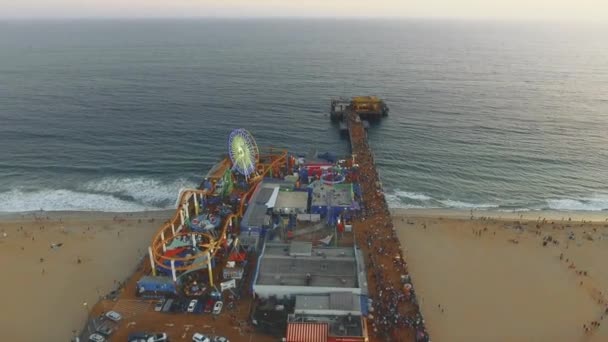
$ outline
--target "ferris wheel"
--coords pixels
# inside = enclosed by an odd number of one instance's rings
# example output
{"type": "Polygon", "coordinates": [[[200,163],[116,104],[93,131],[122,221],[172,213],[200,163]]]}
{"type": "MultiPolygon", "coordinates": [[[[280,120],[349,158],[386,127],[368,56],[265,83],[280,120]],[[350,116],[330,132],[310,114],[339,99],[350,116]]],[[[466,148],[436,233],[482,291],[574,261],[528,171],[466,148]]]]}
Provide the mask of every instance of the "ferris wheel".
{"type": "Polygon", "coordinates": [[[228,143],[229,156],[233,164],[233,168],[245,176],[248,177],[255,172],[259,157],[259,151],[254,138],[247,130],[240,128],[232,131],[229,136],[228,143]]]}

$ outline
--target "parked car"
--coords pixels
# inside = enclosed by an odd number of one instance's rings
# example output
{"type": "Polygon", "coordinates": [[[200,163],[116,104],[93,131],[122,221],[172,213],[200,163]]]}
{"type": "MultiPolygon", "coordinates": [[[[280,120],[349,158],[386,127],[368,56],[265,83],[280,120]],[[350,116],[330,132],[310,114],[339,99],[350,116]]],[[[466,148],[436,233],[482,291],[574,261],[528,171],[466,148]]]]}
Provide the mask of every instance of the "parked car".
{"type": "Polygon", "coordinates": [[[148,338],[147,342],[163,342],[168,341],[168,337],[166,333],[155,333],[148,337],[148,338]]]}
{"type": "Polygon", "coordinates": [[[104,337],[101,335],[97,333],[96,333],[89,335],[89,341],[96,342],[104,342],[106,341],[104,337]]]}
{"type": "Polygon", "coordinates": [[[128,341],[131,342],[163,342],[168,341],[168,337],[166,333],[153,333],[141,332],[137,332],[135,333],[131,333],[128,337],[128,341]]]}
{"type": "Polygon", "coordinates": [[[214,303],[213,299],[208,299],[205,305],[204,310],[205,313],[209,313],[212,312],[214,303]]]}
{"type": "Polygon", "coordinates": [[[162,309],[162,312],[169,312],[171,309],[173,303],[173,299],[169,298],[171,299],[166,300],[166,301],[162,309]]]}
{"type": "Polygon", "coordinates": [[[165,299],[163,298],[157,301],[154,308],[154,311],[159,312],[161,311],[165,302],[165,299]]]}
{"type": "Polygon", "coordinates": [[[213,314],[216,315],[220,314],[223,306],[223,302],[221,301],[216,301],[213,307],[213,314]]]}
{"type": "Polygon", "coordinates": [[[212,341],[215,342],[230,342],[226,337],[220,336],[215,336],[212,341]]]}
{"type": "Polygon", "coordinates": [[[106,317],[113,321],[117,322],[121,320],[122,319],[122,315],[115,311],[110,311],[106,313],[105,316],[106,317]]]}
{"type": "Polygon", "coordinates": [[[107,321],[106,322],[102,324],[96,328],[96,332],[102,335],[107,337],[111,335],[112,334],[114,330],[112,326],[109,325],[113,323],[111,323],[107,321]]]}
{"type": "Polygon", "coordinates": [[[187,312],[191,313],[194,312],[195,309],[198,302],[198,300],[197,299],[193,299],[189,304],[187,308],[187,312]]]}
{"type": "Polygon", "coordinates": [[[149,335],[147,333],[143,332],[137,332],[129,334],[128,338],[128,342],[147,342],[148,338],[149,335]]]}
{"type": "Polygon", "coordinates": [[[207,336],[200,333],[194,333],[192,337],[192,341],[195,342],[211,342],[211,339],[207,336]]]}

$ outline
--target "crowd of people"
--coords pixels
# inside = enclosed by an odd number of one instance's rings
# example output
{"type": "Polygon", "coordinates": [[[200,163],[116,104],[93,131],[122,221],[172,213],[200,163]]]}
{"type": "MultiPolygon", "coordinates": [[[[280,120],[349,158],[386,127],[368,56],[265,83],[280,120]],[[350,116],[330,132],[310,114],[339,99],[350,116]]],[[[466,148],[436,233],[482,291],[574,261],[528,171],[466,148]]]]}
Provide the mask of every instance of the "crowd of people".
{"type": "Polygon", "coordinates": [[[374,159],[368,144],[363,126],[358,118],[351,117],[350,128],[352,152],[359,167],[359,180],[362,187],[362,211],[356,226],[356,236],[358,244],[365,252],[367,269],[371,271],[368,275],[368,286],[372,307],[368,318],[371,325],[372,335],[379,340],[394,341],[430,341],[429,337],[425,327],[404,257],[391,219],[389,210],[375,166],[374,159]]]}

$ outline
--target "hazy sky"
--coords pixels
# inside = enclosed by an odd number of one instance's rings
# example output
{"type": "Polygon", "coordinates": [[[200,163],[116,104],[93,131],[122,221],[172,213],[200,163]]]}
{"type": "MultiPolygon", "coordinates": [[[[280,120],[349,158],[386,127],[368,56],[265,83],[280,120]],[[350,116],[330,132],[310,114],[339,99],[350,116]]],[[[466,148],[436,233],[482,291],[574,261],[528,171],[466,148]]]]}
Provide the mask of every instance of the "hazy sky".
{"type": "Polygon", "coordinates": [[[218,16],[222,17],[281,16],[334,16],[359,17],[363,16],[477,18],[500,19],[555,19],[601,21],[608,22],[608,0],[0,0],[0,17],[173,17],[199,17],[218,16]]]}

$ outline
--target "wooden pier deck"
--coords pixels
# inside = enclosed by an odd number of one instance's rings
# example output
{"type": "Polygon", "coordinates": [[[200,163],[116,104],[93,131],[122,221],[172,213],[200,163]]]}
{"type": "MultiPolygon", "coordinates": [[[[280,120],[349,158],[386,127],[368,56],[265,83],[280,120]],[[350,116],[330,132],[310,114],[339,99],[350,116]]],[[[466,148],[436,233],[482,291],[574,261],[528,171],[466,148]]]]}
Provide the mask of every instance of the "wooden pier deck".
{"type": "Polygon", "coordinates": [[[413,288],[409,292],[405,290],[403,280],[409,278],[406,262],[402,255],[400,243],[395,233],[389,210],[383,193],[375,165],[372,152],[367,142],[367,137],[363,122],[356,113],[350,112],[347,122],[352,152],[360,169],[360,179],[363,201],[363,210],[361,218],[354,225],[355,238],[358,245],[364,253],[367,270],[369,295],[373,302],[373,311],[368,319],[368,325],[370,333],[370,341],[424,341],[428,339],[413,288]]]}

